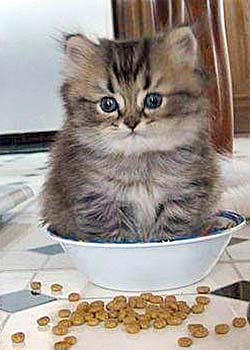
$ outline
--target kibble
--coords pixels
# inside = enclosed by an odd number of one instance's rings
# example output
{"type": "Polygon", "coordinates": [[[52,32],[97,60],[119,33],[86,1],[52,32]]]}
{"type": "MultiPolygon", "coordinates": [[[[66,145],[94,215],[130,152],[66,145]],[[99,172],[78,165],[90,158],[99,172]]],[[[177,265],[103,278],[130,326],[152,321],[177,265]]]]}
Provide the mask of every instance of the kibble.
{"type": "Polygon", "coordinates": [[[54,345],[54,350],[66,350],[70,349],[71,345],[64,341],[58,341],[60,342],[56,342],[54,345]]]}
{"type": "Polygon", "coordinates": [[[215,332],[219,335],[223,335],[228,333],[230,329],[228,325],[226,324],[219,324],[215,326],[215,332]]]}
{"type": "Polygon", "coordinates": [[[66,327],[68,328],[72,327],[73,324],[72,323],[70,319],[62,319],[64,320],[60,320],[57,325],[61,327],[62,325],[62,327],[66,327]]]}
{"type": "Polygon", "coordinates": [[[245,318],[241,317],[235,317],[232,322],[232,325],[236,328],[244,328],[246,326],[247,322],[245,318]]]}
{"type": "Polygon", "coordinates": [[[136,334],[140,332],[140,326],[138,322],[134,322],[132,323],[126,324],[125,327],[126,332],[130,334],[136,334]]]}
{"type": "Polygon", "coordinates": [[[100,311],[96,313],[96,318],[101,321],[105,321],[109,318],[108,313],[109,312],[102,310],[104,311],[100,311]]]}
{"type": "Polygon", "coordinates": [[[158,295],[151,295],[149,298],[149,302],[153,304],[159,304],[163,302],[163,297],[158,295]]]}
{"type": "Polygon", "coordinates": [[[71,313],[71,311],[67,309],[62,309],[58,311],[58,314],[59,318],[66,318],[70,317],[71,313]]]}
{"type": "Polygon", "coordinates": [[[209,294],[211,290],[209,286],[198,286],[196,289],[196,290],[198,294],[209,294]]]}
{"type": "Polygon", "coordinates": [[[167,318],[167,324],[171,326],[176,326],[181,325],[183,321],[182,320],[182,319],[176,316],[171,316],[167,318]]]}
{"type": "Polygon", "coordinates": [[[13,343],[18,344],[20,344],[24,342],[25,338],[25,334],[22,332],[18,332],[14,334],[12,334],[11,338],[13,343]]]}
{"type": "Polygon", "coordinates": [[[68,332],[68,327],[65,327],[61,325],[59,326],[58,324],[56,327],[55,325],[52,329],[53,334],[60,336],[62,335],[66,335],[68,332]]]}
{"type": "Polygon", "coordinates": [[[114,319],[107,319],[104,324],[104,327],[107,328],[111,329],[112,328],[116,328],[118,325],[118,320],[114,319]]]}
{"type": "Polygon", "coordinates": [[[34,282],[31,282],[30,286],[32,291],[32,293],[36,294],[40,294],[42,285],[41,282],[36,281],[32,281],[34,282]]]}
{"type": "Polygon", "coordinates": [[[206,305],[208,305],[210,302],[210,298],[209,298],[205,296],[199,296],[195,299],[197,303],[197,304],[206,305]]]}
{"type": "Polygon", "coordinates": [[[62,292],[63,288],[63,286],[57,283],[55,283],[50,286],[52,292],[57,293],[58,293],[62,292]]]}
{"type": "Polygon", "coordinates": [[[165,303],[174,302],[174,304],[177,300],[175,296],[173,295],[168,295],[170,296],[166,296],[165,299],[165,303]]]}
{"type": "Polygon", "coordinates": [[[205,309],[203,304],[194,304],[191,309],[193,314],[199,314],[203,313],[205,309]]]}
{"type": "Polygon", "coordinates": [[[49,321],[50,323],[50,318],[47,316],[46,316],[39,318],[37,321],[38,325],[43,327],[44,326],[48,325],[49,321]]]}
{"type": "Polygon", "coordinates": [[[99,321],[98,319],[93,317],[94,318],[90,318],[87,322],[87,325],[90,326],[96,326],[100,323],[100,319],[99,321]]]}
{"type": "Polygon", "coordinates": [[[191,338],[187,337],[182,337],[178,339],[178,345],[181,347],[189,347],[193,344],[193,340],[191,338]]]}
{"type": "Polygon", "coordinates": [[[153,323],[153,327],[156,329],[162,329],[166,327],[167,326],[167,322],[163,319],[157,318],[159,319],[156,319],[153,323]]]}
{"type": "Polygon", "coordinates": [[[192,329],[192,331],[190,331],[193,337],[198,338],[203,338],[208,336],[209,334],[209,332],[207,328],[203,326],[199,327],[197,327],[192,329]]]}
{"type": "Polygon", "coordinates": [[[86,320],[86,315],[85,317],[80,313],[76,311],[72,313],[70,317],[70,322],[71,322],[73,326],[79,326],[83,325],[85,320],[86,320]]]}
{"type": "Polygon", "coordinates": [[[76,302],[80,300],[81,298],[80,294],[78,293],[70,293],[68,296],[68,300],[71,302],[76,302]]]}
{"type": "Polygon", "coordinates": [[[68,336],[64,338],[64,342],[65,342],[71,346],[75,345],[77,342],[77,338],[74,336],[68,336]]]}

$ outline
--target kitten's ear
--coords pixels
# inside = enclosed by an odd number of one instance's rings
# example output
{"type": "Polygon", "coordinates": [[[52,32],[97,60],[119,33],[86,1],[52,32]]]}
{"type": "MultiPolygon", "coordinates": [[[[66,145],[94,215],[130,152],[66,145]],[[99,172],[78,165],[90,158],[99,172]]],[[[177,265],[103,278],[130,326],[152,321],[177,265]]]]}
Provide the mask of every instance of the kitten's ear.
{"type": "Polygon", "coordinates": [[[88,39],[88,38],[81,34],[76,34],[72,35],[70,34],[65,36],[65,40],[64,47],[66,55],[69,59],[69,60],[78,65],[81,65],[92,59],[94,54],[95,56],[98,52],[98,45],[97,45],[88,39]]]}
{"type": "Polygon", "coordinates": [[[178,63],[187,65],[195,67],[197,62],[198,56],[198,48],[197,41],[190,27],[181,27],[173,30],[165,36],[164,42],[167,50],[169,50],[170,55],[175,62],[178,63]]]}

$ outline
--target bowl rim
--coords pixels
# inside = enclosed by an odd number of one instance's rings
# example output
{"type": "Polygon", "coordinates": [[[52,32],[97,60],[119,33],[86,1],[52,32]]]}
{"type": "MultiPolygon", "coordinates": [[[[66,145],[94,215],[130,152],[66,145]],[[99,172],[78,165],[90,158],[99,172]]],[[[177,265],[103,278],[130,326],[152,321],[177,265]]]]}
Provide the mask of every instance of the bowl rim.
{"type": "Polygon", "coordinates": [[[246,219],[241,215],[237,213],[228,210],[226,211],[220,211],[221,216],[228,217],[237,224],[236,226],[214,234],[200,237],[196,237],[184,239],[178,239],[174,241],[158,242],[148,242],[142,243],[144,242],[134,243],[106,243],[92,242],[76,241],[71,239],[59,237],[48,229],[46,231],[48,235],[51,239],[55,240],[64,245],[72,245],[88,247],[97,248],[114,248],[118,249],[129,248],[148,248],[157,247],[172,246],[190,244],[217,239],[224,236],[231,235],[235,232],[241,229],[246,223],[246,219]]]}

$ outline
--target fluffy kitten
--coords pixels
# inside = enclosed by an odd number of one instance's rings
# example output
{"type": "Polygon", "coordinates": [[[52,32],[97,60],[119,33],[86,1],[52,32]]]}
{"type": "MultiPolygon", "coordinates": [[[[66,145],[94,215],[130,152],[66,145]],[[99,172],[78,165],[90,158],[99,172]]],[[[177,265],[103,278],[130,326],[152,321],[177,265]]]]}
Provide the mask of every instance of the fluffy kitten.
{"type": "Polygon", "coordinates": [[[108,241],[167,239],[198,232],[204,225],[208,224],[219,199],[219,176],[216,155],[209,141],[209,112],[204,75],[199,65],[197,43],[192,31],[187,27],[179,27],[165,34],[136,41],[114,41],[101,39],[97,45],[80,34],[67,36],[65,44],[66,62],[65,80],[61,92],[66,111],[66,120],[52,151],[50,175],[44,189],[43,218],[60,235],[85,240],[101,239],[108,241]]]}

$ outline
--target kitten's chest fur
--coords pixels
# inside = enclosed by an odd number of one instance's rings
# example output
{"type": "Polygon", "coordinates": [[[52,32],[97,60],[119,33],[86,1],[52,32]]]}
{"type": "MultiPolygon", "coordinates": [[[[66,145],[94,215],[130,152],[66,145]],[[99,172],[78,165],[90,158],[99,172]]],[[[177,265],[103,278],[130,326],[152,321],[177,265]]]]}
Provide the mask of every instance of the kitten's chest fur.
{"type": "Polygon", "coordinates": [[[172,191],[170,190],[176,188],[173,182],[174,180],[169,171],[167,171],[167,165],[166,156],[164,160],[158,156],[154,155],[149,155],[144,157],[138,158],[125,159],[109,164],[109,166],[105,166],[105,171],[99,170],[97,177],[100,179],[96,181],[102,184],[102,189],[110,199],[110,203],[117,202],[132,208],[132,213],[138,229],[142,229],[153,225],[157,217],[159,210],[159,206],[172,191]]]}

